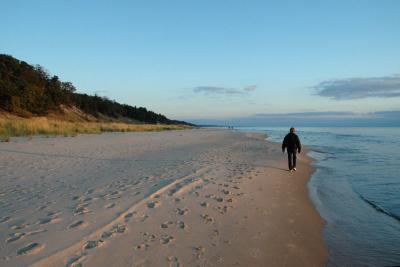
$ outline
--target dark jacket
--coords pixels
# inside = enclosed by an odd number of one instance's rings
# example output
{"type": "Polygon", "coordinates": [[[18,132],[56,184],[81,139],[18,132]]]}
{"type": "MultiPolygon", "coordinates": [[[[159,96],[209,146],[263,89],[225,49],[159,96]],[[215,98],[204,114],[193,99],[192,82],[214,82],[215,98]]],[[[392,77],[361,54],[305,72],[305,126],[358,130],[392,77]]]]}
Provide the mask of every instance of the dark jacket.
{"type": "Polygon", "coordinates": [[[301,144],[298,136],[294,133],[288,133],[285,137],[282,144],[282,151],[286,150],[284,149],[286,148],[288,152],[293,152],[297,150],[299,154],[301,151],[301,144]]]}

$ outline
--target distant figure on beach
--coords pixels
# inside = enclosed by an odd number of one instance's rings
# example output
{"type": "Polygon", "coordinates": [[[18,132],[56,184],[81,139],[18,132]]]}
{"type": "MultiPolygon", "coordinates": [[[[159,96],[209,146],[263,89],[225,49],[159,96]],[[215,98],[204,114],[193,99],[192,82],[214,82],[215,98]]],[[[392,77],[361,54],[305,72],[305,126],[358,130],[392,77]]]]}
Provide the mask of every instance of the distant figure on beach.
{"type": "Polygon", "coordinates": [[[285,137],[282,144],[282,151],[284,154],[286,148],[288,156],[288,163],[289,171],[296,171],[296,152],[300,153],[301,151],[301,143],[299,138],[295,132],[296,132],[295,128],[291,127],[289,132],[285,137]]]}

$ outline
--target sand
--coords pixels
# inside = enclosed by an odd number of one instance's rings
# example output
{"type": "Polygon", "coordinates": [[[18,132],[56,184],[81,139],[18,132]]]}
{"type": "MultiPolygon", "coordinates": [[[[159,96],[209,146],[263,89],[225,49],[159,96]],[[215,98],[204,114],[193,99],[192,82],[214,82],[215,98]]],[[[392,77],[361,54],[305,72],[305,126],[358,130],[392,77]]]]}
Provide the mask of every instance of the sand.
{"type": "Polygon", "coordinates": [[[286,169],[286,155],[282,154],[279,146],[265,141],[264,136],[224,130],[195,129],[191,130],[147,133],[110,133],[99,135],[82,135],[70,138],[52,137],[17,138],[8,143],[0,143],[0,266],[225,266],[322,266],[326,262],[327,253],[322,236],[323,221],[309,200],[306,184],[313,171],[308,156],[300,155],[297,172],[289,173],[286,169]]]}

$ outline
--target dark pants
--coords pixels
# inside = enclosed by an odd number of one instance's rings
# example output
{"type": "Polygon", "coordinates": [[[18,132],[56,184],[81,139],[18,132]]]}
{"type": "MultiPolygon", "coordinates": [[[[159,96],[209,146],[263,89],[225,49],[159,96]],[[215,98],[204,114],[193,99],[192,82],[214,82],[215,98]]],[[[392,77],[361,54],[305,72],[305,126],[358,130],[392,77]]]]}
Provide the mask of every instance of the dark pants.
{"type": "Polygon", "coordinates": [[[288,164],[289,170],[293,170],[291,169],[296,168],[296,151],[287,151],[288,155],[288,164]]]}

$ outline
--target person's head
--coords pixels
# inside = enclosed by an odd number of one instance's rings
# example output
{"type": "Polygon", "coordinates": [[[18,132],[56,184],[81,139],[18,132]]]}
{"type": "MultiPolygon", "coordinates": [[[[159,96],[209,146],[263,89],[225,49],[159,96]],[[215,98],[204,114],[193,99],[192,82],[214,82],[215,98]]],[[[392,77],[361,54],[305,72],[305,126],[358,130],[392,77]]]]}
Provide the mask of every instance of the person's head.
{"type": "Polygon", "coordinates": [[[290,129],[290,133],[295,133],[296,131],[294,127],[291,127],[290,129]]]}

